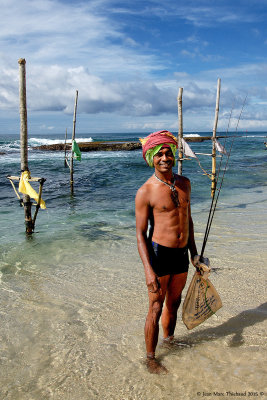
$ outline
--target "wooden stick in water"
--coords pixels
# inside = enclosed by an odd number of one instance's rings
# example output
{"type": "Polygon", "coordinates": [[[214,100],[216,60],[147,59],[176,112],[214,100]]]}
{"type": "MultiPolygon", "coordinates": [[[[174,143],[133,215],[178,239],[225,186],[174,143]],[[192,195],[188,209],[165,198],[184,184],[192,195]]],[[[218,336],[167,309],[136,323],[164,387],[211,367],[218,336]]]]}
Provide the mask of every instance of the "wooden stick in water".
{"type": "MultiPolygon", "coordinates": [[[[27,180],[30,182],[39,182],[43,179],[45,178],[36,177],[32,177],[27,180]]],[[[7,176],[8,179],[11,180],[19,181],[20,179],[20,177],[18,176],[7,176]]]]}
{"type": "Polygon", "coordinates": [[[41,201],[42,191],[43,185],[46,179],[42,178],[40,180],[39,192],[38,195],[38,199],[34,215],[33,220],[33,226],[35,226],[35,223],[37,216],[40,206],[41,201]]]}
{"type": "Polygon", "coordinates": [[[215,145],[217,128],[219,111],[220,91],[221,84],[221,80],[222,79],[218,78],[217,85],[217,95],[216,100],[215,117],[213,130],[212,143],[212,171],[211,190],[211,197],[214,197],[216,188],[216,149],[215,145]]]}
{"type": "Polygon", "coordinates": [[[66,152],[66,148],[67,134],[67,129],[66,127],[65,138],[64,150],[65,154],[64,161],[64,166],[67,167],[66,152]]]}
{"type": "Polygon", "coordinates": [[[182,106],[182,98],[183,88],[179,88],[178,97],[177,96],[178,106],[178,118],[179,122],[178,141],[178,175],[182,175],[182,171],[183,149],[182,143],[183,133],[183,125],[182,106]]]}
{"type": "MultiPolygon", "coordinates": [[[[18,60],[19,68],[19,87],[20,109],[20,133],[21,167],[21,171],[28,171],[28,141],[27,118],[26,90],[26,72],[25,68],[26,60],[22,58],[18,60]]],[[[31,208],[32,204],[28,195],[23,194],[23,201],[25,218],[26,232],[28,234],[32,234],[34,227],[31,214],[31,208]]]]}
{"type": "Polygon", "coordinates": [[[19,194],[18,191],[17,191],[15,186],[12,180],[12,179],[9,178],[11,177],[6,177],[8,178],[10,182],[17,197],[20,202],[23,200],[21,199],[19,194]]]}
{"type": "MultiPolygon", "coordinates": [[[[73,186],[74,184],[74,175],[73,162],[73,158],[74,154],[72,149],[71,151],[70,168],[70,181],[71,193],[73,196],[74,190],[73,186]]],[[[72,140],[72,145],[75,138],[76,118],[77,108],[78,94],[78,90],[76,90],[75,102],[74,109],[73,123],[72,140]]]]}

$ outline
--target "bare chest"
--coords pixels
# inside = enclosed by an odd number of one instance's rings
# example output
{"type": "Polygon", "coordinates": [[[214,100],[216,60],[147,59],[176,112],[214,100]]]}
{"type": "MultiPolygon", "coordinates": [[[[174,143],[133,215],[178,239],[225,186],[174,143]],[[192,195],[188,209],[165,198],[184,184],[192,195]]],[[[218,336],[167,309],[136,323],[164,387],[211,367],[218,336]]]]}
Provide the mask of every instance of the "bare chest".
{"type": "Polygon", "coordinates": [[[155,213],[170,213],[179,215],[187,212],[190,203],[189,194],[182,190],[176,187],[174,191],[167,187],[162,187],[161,190],[153,191],[151,198],[151,206],[155,213]]]}

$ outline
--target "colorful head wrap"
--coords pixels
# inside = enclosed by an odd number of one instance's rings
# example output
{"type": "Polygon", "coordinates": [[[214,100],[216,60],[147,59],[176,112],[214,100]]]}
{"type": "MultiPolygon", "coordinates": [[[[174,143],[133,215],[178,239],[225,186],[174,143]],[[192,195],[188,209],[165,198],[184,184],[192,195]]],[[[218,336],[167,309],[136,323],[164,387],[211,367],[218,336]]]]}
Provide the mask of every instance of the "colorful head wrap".
{"type": "MultiPolygon", "coordinates": [[[[143,153],[143,157],[148,165],[151,167],[154,167],[153,158],[159,151],[164,145],[168,145],[171,149],[174,156],[175,158],[175,154],[178,146],[177,141],[177,140],[169,131],[163,130],[164,131],[160,131],[152,133],[145,138],[139,140],[142,144],[143,153]]],[[[174,162],[175,164],[175,159],[174,162]]]]}

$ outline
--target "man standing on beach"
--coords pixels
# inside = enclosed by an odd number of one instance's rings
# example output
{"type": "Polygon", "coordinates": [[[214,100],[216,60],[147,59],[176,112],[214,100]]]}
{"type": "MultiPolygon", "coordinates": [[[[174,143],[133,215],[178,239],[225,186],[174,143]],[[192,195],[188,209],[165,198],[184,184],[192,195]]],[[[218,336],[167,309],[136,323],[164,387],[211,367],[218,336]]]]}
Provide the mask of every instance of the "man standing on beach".
{"type": "Polygon", "coordinates": [[[160,131],[151,134],[146,138],[141,140],[143,149],[143,156],[148,165],[155,168],[155,172],[143,185],[138,191],[136,197],[136,230],[138,249],[144,267],[149,300],[149,308],[145,326],[145,337],[147,356],[147,366],[149,371],[153,373],[167,372],[166,368],[155,359],[155,351],[158,340],[160,315],[163,329],[164,340],[172,341],[177,319],[177,311],[181,301],[181,294],[186,282],[189,263],[188,254],[189,249],[192,262],[196,266],[199,258],[195,244],[193,224],[190,207],[190,193],[191,189],[190,182],[186,177],[173,174],[172,168],[175,164],[175,153],[177,149],[177,140],[169,131],[160,131]],[[150,230],[147,237],[148,225],[150,225],[150,230]],[[164,300],[165,304],[163,309],[164,300]]]}

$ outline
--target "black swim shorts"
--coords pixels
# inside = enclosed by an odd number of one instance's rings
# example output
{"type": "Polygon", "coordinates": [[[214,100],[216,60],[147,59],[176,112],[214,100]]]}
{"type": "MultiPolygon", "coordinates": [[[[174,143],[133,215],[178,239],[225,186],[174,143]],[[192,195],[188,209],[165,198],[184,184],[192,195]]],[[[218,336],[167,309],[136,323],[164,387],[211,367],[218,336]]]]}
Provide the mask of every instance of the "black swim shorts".
{"type": "Polygon", "coordinates": [[[183,248],[171,248],[163,246],[152,241],[149,251],[150,255],[150,260],[152,267],[155,272],[159,277],[172,274],[178,274],[182,273],[187,272],[189,267],[188,248],[187,246],[183,248]]]}

